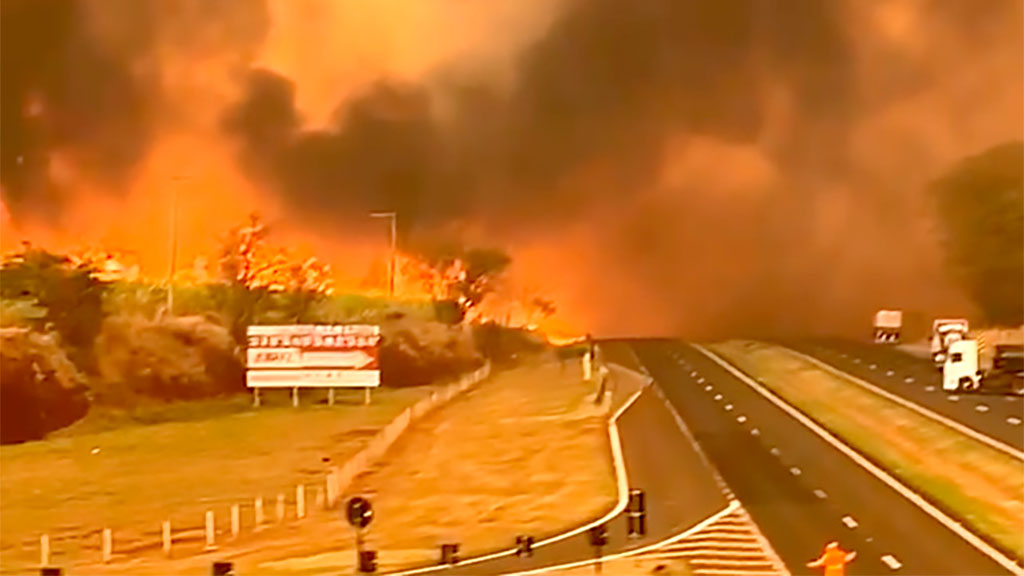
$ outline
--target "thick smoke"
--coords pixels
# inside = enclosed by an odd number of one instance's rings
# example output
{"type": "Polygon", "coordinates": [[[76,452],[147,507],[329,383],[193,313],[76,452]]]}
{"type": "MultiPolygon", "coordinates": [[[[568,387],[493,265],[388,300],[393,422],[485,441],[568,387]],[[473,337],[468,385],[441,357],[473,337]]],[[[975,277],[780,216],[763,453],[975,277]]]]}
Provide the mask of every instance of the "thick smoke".
{"type": "Polygon", "coordinates": [[[61,164],[112,189],[131,176],[148,145],[171,128],[185,126],[193,109],[214,110],[214,124],[234,145],[238,165],[256,187],[272,192],[297,222],[324,235],[366,228],[368,210],[398,210],[405,246],[444,230],[457,229],[477,242],[510,246],[531,283],[550,287],[564,314],[601,333],[770,334],[816,331],[864,332],[874,308],[893,306],[927,315],[964,312],[963,302],[941,270],[924,185],[960,158],[1021,135],[1024,68],[1020,0],[879,0],[875,1],[761,0],[600,0],[372,3],[300,0],[124,0],[120,12],[101,1],[3,0],[3,199],[14,216],[32,206],[60,205],[61,164]],[[509,71],[478,55],[515,51],[509,71]],[[11,53],[38,53],[34,67],[11,53]],[[510,6],[531,14],[513,21],[510,6]]]}
{"type": "Polygon", "coordinates": [[[253,58],[269,23],[263,0],[5,0],[0,7],[0,109],[3,139],[0,148],[0,174],[5,204],[13,215],[58,219],[69,195],[88,187],[115,193],[123,193],[156,139],[165,132],[185,125],[202,99],[188,89],[235,65],[239,73],[253,58]]]}

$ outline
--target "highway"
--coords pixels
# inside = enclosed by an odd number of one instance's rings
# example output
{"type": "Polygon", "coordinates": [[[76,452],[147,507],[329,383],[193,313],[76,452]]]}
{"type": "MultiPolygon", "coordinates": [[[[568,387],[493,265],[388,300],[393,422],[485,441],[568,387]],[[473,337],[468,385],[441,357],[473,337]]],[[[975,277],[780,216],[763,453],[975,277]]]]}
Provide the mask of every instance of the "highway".
{"type": "Polygon", "coordinates": [[[848,575],[906,574],[969,575],[1007,574],[1012,573],[911,502],[746,383],[691,346],[669,340],[637,341],[633,348],[691,430],[714,465],[793,574],[821,573],[804,565],[819,555],[828,541],[838,540],[844,549],[858,551],[858,558],[848,566],[848,575]]]}
{"type": "Polygon", "coordinates": [[[941,389],[941,374],[928,359],[919,358],[891,346],[836,339],[781,342],[787,347],[809,355],[944,417],[959,423],[1019,452],[1024,451],[1024,396],[988,392],[951,394],[941,389]]]}

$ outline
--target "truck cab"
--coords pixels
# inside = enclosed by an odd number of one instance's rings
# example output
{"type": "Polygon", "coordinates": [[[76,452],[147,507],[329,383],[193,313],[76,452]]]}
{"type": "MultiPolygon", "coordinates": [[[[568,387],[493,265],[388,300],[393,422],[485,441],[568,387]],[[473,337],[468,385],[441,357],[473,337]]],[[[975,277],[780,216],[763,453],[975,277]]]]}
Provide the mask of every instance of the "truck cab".
{"type": "Polygon", "coordinates": [[[978,341],[962,339],[951,342],[946,350],[942,371],[942,384],[943,390],[952,392],[961,391],[972,391],[980,388],[982,375],[979,369],[978,341]]]}
{"type": "Polygon", "coordinates": [[[933,325],[931,343],[931,352],[933,361],[937,369],[942,370],[947,359],[949,346],[955,342],[964,340],[968,337],[969,327],[968,323],[966,319],[939,319],[934,321],[933,325]]]}

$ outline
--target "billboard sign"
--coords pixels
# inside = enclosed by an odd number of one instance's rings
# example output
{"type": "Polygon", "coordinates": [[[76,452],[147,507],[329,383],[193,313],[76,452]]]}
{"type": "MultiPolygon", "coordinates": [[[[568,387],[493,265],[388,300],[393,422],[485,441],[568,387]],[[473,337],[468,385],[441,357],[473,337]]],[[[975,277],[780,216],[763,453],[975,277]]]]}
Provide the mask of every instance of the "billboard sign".
{"type": "Polygon", "coordinates": [[[380,385],[379,349],[380,331],[377,325],[283,325],[279,326],[256,325],[247,327],[247,386],[251,388],[268,387],[375,387],[380,385]]]}

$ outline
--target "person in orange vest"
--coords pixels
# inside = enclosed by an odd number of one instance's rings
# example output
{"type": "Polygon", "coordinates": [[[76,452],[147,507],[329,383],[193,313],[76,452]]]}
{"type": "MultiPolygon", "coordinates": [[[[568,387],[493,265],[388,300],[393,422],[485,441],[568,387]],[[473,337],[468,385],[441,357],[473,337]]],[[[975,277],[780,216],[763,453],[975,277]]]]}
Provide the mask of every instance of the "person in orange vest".
{"type": "Polygon", "coordinates": [[[856,552],[846,552],[839,548],[839,543],[834,541],[827,544],[824,552],[820,558],[807,564],[808,567],[820,567],[824,566],[824,576],[844,576],[845,572],[845,565],[855,559],[857,554],[856,552]]]}

